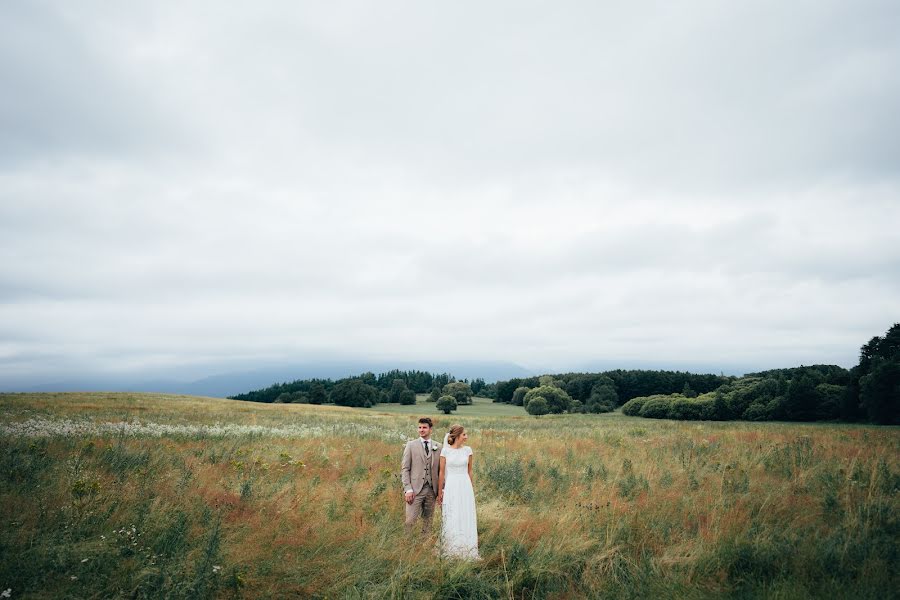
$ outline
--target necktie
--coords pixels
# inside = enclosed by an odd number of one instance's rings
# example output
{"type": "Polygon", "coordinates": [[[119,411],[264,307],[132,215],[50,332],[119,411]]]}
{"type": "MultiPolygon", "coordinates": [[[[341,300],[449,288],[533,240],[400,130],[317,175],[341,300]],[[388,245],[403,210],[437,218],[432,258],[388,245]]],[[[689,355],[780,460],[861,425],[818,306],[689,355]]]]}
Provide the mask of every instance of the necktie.
{"type": "Polygon", "coordinates": [[[424,443],[425,453],[427,457],[430,453],[429,443],[426,440],[424,443]]]}

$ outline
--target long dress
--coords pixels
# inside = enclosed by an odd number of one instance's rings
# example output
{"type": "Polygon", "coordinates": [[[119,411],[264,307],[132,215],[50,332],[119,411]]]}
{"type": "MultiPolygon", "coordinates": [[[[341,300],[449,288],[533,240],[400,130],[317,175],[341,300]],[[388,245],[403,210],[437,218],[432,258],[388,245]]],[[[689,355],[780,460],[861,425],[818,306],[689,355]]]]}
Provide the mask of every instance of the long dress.
{"type": "Polygon", "coordinates": [[[445,458],[445,476],[442,512],[441,547],[443,555],[454,558],[479,559],[478,547],[476,510],[473,486],[468,473],[468,462],[473,450],[467,446],[456,449],[444,444],[440,454],[445,458]]]}

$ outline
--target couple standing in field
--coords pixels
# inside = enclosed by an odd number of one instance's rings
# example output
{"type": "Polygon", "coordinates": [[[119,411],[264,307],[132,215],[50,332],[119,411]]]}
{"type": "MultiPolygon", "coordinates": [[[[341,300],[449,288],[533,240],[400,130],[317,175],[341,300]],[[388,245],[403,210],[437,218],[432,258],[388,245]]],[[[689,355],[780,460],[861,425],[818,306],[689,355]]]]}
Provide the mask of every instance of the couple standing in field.
{"type": "Polygon", "coordinates": [[[403,454],[401,465],[401,477],[406,505],[405,525],[408,532],[412,530],[418,520],[422,519],[422,533],[427,536],[430,532],[435,505],[440,505],[442,514],[439,551],[445,557],[479,560],[476,511],[472,475],[473,452],[465,443],[469,437],[461,425],[453,425],[445,436],[443,444],[438,444],[431,439],[433,423],[429,417],[423,417],[418,420],[418,439],[407,442],[403,454]]]}

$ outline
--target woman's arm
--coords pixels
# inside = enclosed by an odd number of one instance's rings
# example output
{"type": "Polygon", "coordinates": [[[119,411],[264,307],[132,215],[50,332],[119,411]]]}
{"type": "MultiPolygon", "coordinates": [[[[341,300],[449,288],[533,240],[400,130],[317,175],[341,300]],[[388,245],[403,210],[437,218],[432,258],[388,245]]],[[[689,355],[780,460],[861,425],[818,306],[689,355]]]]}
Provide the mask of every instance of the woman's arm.
{"type": "Polygon", "coordinates": [[[437,496],[436,501],[440,505],[442,501],[445,479],[445,469],[446,459],[444,456],[440,456],[439,463],[439,471],[437,496]]]}
{"type": "Polygon", "coordinates": [[[472,454],[469,455],[468,464],[468,474],[473,485],[474,487],[473,470],[473,460],[474,458],[472,454]]]}

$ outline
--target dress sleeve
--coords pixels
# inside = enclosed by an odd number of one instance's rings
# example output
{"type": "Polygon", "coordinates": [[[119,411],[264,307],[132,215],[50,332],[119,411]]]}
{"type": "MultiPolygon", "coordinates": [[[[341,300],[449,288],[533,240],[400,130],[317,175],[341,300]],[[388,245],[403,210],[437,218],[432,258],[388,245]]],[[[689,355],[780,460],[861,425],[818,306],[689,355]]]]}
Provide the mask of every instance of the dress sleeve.
{"type": "Polygon", "coordinates": [[[440,456],[442,456],[446,457],[448,452],[448,448],[445,444],[445,446],[442,446],[440,454],[440,456]]]}
{"type": "Polygon", "coordinates": [[[472,448],[467,446],[466,448],[467,452],[467,456],[471,456],[473,455],[473,451],[472,448]]]}

